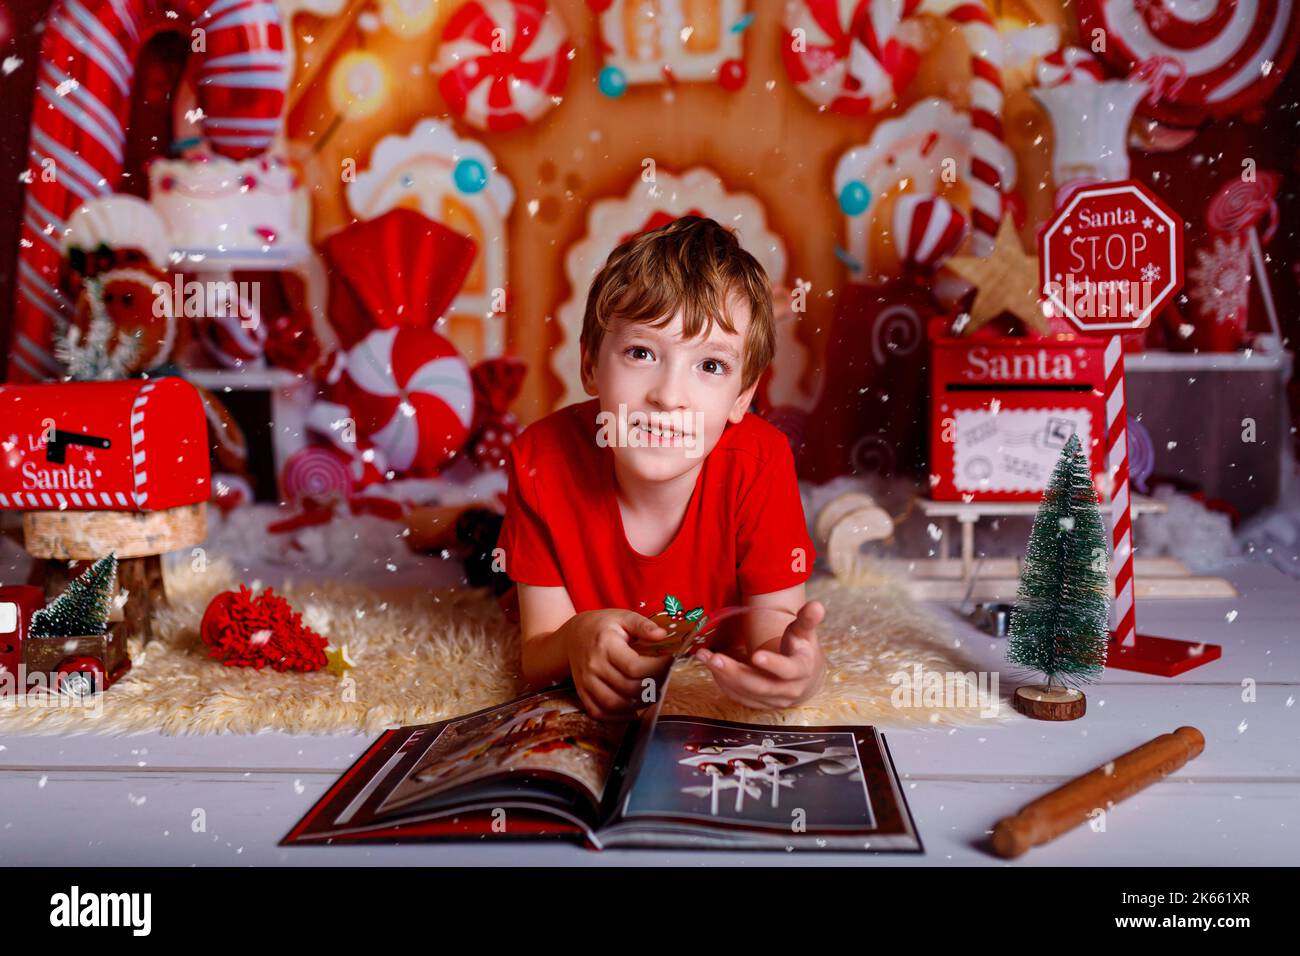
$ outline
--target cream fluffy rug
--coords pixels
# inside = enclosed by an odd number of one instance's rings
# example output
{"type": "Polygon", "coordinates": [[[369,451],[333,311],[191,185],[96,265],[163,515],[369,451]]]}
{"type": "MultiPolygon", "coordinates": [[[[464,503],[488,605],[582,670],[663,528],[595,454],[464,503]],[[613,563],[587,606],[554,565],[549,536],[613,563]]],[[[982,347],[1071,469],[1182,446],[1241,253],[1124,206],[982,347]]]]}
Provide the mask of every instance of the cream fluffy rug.
{"type": "MultiPolygon", "coordinates": [[[[211,596],[238,583],[228,567],[218,562],[199,575],[180,562],[168,571],[169,608],[155,618],[155,639],[145,649],[131,641],[133,670],[103,695],[101,709],[17,706],[14,698],[0,697],[0,732],[122,732],[159,731],[167,734],[376,731],[392,726],[426,723],[486,707],[517,695],[517,633],[484,591],[380,591],[339,583],[290,585],[281,591],[304,615],[305,621],[336,644],[344,643],[355,666],[343,680],[324,671],[302,674],[225,667],[208,657],[196,629],[211,596]]],[[[920,610],[885,579],[864,579],[851,586],[820,577],[810,584],[809,593],[827,606],[827,618],[820,631],[830,670],[825,689],[813,702],[785,711],[751,711],[722,697],[701,665],[689,661],[674,676],[664,711],[777,724],[862,723],[885,727],[972,724],[987,720],[971,697],[967,707],[920,706],[894,707],[892,676],[918,665],[934,673],[972,672],[975,666],[956,657],[941,643],[947,628],[920,610]]],[[[998,703],[998,720],[1010,713],[1005,701],[998,703]]]]}

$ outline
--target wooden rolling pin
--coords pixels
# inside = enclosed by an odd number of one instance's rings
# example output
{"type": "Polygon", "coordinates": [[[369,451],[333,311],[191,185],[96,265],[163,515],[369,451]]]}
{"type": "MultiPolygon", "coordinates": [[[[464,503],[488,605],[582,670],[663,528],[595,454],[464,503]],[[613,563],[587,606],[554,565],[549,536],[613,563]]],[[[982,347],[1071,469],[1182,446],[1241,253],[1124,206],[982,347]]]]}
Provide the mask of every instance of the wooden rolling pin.
{"type": "Polygon", "coordinates": [[[1024,807],[1016,814],[997,822],[992,835],[993,850],[1000,856],[1006,858],[1018,857],[1032,847],[1045,843],[1083,823],[1097,809],[1108,810],[1114,805],[1179,769],[1203,751],[1205,742],[1201,731],[1189,726],[1184,726],[1149,741],[1110,762],[1068,782],[1024,807]]]}

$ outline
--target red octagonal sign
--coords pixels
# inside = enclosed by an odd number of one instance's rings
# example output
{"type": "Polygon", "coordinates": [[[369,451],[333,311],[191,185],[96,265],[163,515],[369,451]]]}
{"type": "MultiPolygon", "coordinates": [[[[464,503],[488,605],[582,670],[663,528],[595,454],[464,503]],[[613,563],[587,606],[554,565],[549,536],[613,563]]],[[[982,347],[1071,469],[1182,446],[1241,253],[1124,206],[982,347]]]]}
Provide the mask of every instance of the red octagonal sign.
{"type": "Polygon", "coordinates": [[[1132,180],[1083,187],[1072,194],[1039,235],[1040,278],[1045,298],[1083,332],[1126,331],[1144,328],[1181,288],[1183,281],[1183,226],[1181,218],[1161,202],[1143,184],[1132,180]]]}

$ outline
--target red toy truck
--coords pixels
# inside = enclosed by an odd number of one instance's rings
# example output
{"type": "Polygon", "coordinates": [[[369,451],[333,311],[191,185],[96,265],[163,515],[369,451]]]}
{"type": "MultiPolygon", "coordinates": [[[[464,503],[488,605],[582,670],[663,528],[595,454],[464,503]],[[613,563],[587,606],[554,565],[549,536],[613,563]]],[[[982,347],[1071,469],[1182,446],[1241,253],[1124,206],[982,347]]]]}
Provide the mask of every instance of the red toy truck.
{"type": "Polygon", "coordinates": [[[32,615],[45,604],[43,591],[36,587],[21,585],[0,587],[0,694],[13,692],[24,675],[27,688],[47,681],[50,689],[80,697],[92,695],[109,687],[127,672],[131,665],[125,646],[125,637],[121,628],[111,625],[104,634],[73,637],[32,637],[29,632],[32,615]]]}

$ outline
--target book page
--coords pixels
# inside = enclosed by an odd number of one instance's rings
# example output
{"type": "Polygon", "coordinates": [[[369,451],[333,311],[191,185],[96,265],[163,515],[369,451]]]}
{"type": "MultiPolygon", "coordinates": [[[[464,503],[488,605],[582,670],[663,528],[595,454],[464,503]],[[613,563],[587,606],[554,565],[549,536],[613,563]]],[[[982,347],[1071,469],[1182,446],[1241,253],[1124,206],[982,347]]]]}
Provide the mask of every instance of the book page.
{"type": "Polygon", "coordinates": [[[798,731],[676,716],[664,716],[657,721],[622,812],[623,819],[650,818],[684,820],[793,833],[796,824],[806,832],[869,831],[877,826],[852,729],[814,728],[798,731]]]}
{"type": "Polygon", "coordinates": [[[377,811],[381,813],[401,809],[475,782],[516,774],[534,774],[561,778],[576,786],[596,806],[600,805],[614,760],[629,725],[595,720],[586,714],[572,689],[557,689],[530,696],[485,712],[448,721],[377,811]]]}

